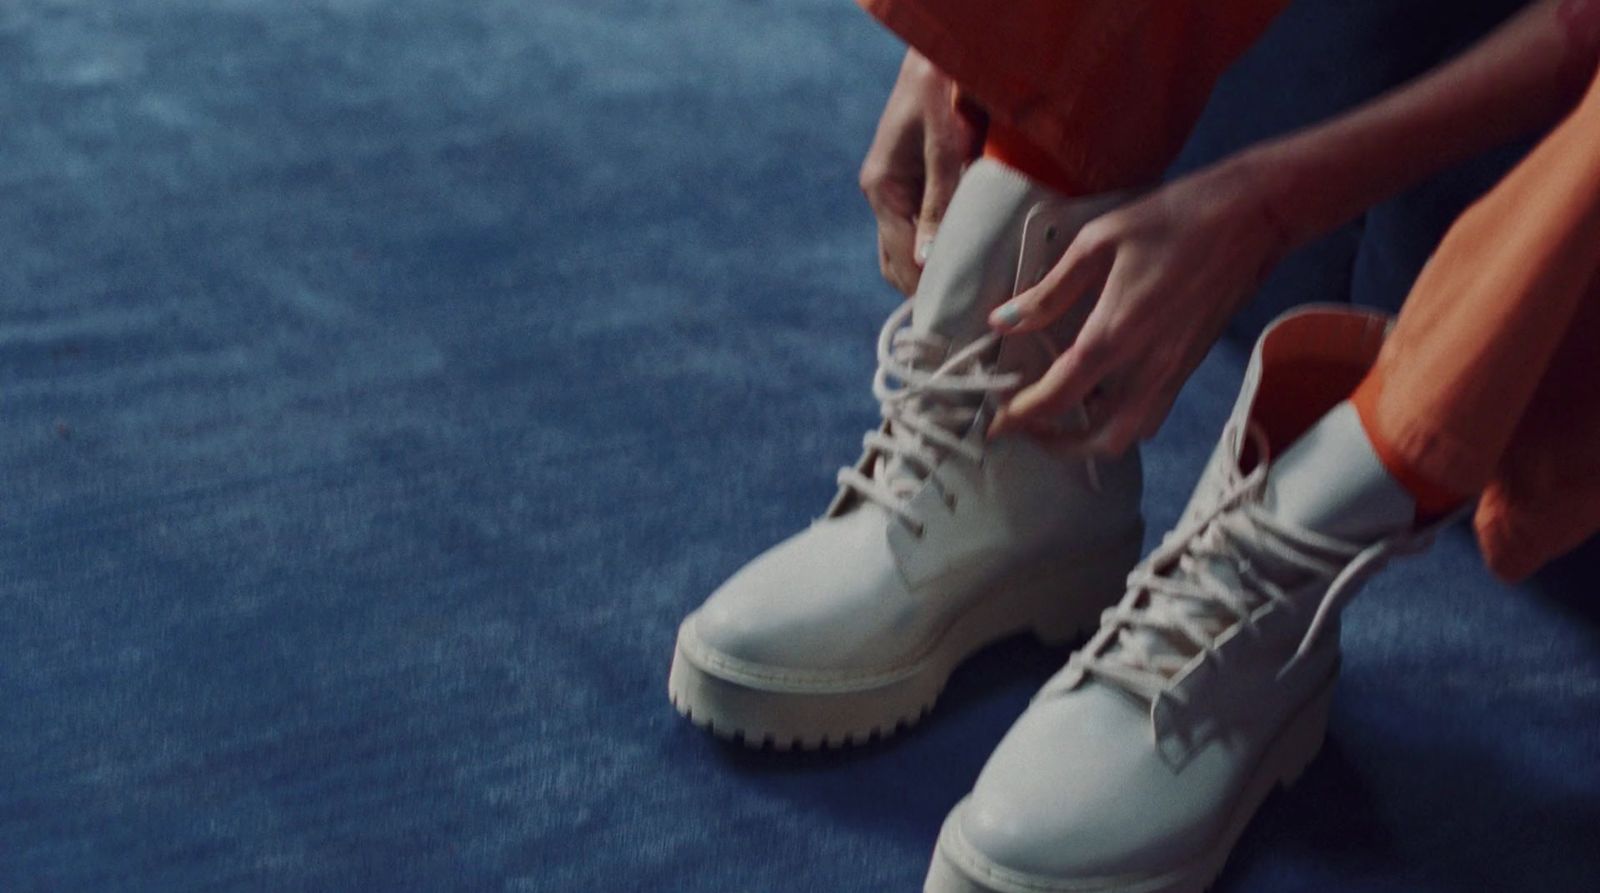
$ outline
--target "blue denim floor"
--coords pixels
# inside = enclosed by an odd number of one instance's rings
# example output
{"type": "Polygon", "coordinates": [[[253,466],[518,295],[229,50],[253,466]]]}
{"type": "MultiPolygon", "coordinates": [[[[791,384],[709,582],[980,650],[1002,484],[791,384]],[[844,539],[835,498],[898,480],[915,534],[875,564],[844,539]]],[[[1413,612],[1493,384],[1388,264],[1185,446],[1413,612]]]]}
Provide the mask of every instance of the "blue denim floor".
{"type": "MultiPolygon", "coordinates": [[[[751,755],[695,733],[666,704],[665,673],[677,620],[741,562],[818,513],[875,412],[868,391],[872,336],[895,300],[875,275],[870,222],[852,182],[899,51],[844,0],[630,2],[583,0],[122,0],[112,3],[17,0],[0,5],[0,521],[0,890],[375,889],[846,891],[916,890],[939,822],[1061,653],[1019,641],[993,649],[958,674],[936,717],[902,741],[831,757],[751,755]]],[[[1487,579],[1464,532],[1376,582],[1347,616],[1347,668],[1328,749],[1296,790],[1269,801],[1217,889],[1230,891],[1579,891],[1600,886],[1600,623],[1593,547],[1536,583],[1508,591],[1487,579]]],[[[1184,163],[1346,105],[1502,14],[1486,4],[1327,3],[1300,3],[1224,87],[1184,163]]],[[[1299,299],[1396,301],[1429,242],[1491,165],[1444,178],[1293,259],[1242,323],[1240,333],[1299,299]]],[[[1216,351],[1147,455],[1152,536],[1174,519],[1233,396],[1244,340],[1216,351]]]]}

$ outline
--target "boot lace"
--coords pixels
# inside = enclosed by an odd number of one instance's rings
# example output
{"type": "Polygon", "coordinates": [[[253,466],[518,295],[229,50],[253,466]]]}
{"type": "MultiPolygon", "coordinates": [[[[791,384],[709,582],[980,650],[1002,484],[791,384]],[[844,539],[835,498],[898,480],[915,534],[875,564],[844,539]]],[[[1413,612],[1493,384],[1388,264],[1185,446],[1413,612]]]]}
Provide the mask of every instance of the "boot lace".
{"type": "MultiPolygon", "coordinates": [[[[914,303],[907,301],[892,314],[881,331],[877,345],[878,366],[872,385],[885,425],[866,434],[862,446],[876,457],[865,473],[855,466],[839,470],[838,485],[889,511],[921,537],[924,525],[907,504],[926,481],[939,481],[932,471],[948,455],[958,455],[976,463],[983,459],[984,443],[962,437],[977,419],[987,396],[1008,391],[1020,383],[1020,374],[995,371],[987,361],[1000,336],[988,332],[939,362],[937,358],[948,349],[948,341],[940,336],[916,332],[908,327],[914,303]]],[[[946,506],[954,509],[951,497],[941,488],[946,506]]]]}
{"type": "MultiPolygon", "coordinates": [[[[1247,475],[1234,474],[1220,500],[1211,510],[1169,534],[1155,551],[1130,574],[1128,591],[1120,603],[1103,614],[1101,630],[1072,659],[1080,670],[1121,688],[1152,705],[1166,697],[1183,704],[1172,680],[1198,655],[1213,660],[1221,638],[1233,628],[1258,635],[1257,610],[1267,606],[1291,612],[1301,611],[1286,589],[1321,581],[1326,588],[1294,656],[1279,670],[1279,679],[1311,651],[1360,583],[1397,553],[1421,550],[1430,537],[1399,535],[1368,545],[1347,543],[1283,522],[1261,506],[1268,465],[1262,461],[1247,475]]],[[[1247,432],[1264,457],[1267,440],[1253,425],[1247,432]]]]}

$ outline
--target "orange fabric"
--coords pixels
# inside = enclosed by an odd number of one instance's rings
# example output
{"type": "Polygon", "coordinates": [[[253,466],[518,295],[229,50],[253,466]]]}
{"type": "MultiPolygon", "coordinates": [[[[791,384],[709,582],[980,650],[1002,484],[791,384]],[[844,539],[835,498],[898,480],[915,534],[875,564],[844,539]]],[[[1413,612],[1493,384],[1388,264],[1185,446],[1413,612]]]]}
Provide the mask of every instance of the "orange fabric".
{"type": "Polygon", "coordinates": [[[1063,166],[1055,157],[1040,149],[1022,132],[1007,124],[991,121],[986,129],[983,155],[1023,174],[1065,196],[1082,196],[1090,193],[1073,179],[1074,174],[1063,166]]]}
{"type": "Polygon", "coordinates": [[[1416,503],[1416,514],[1419,521],[1426,522],[1441,518],[1458,508],[1469,500],[1469,496],[1438,485],[1413,468],[1408,460],[1381,434],[1377,419],[1377,400],[1384,389],[1381,374],[1376,369],[1368,374],[1356,388],[1349,399],[1356,411],[1360,422],[1380,462],[1391,476],[1412,496],[1416,503]]]}
{"type": "Polygon", "coordinates": [[[1419,278],[1372,372],[1356,393],[1379,453],[1401,469],[1400,480],[1419,479],[1432,488],[1462,494],[1482,494],[1474,524],[1489,567],[1504,578],[1516,580],[1600,530],[1600,77],[1596,79],[1578,108],[1493,190],[1456,222],[1419,278]]]}
{"type": "Polygon", "coordinates": [[[1083,194],[1145,185],[1159,178],[1187,138],[1221,73],[1258,38],[1289,0],[1015,0],[996,6],[961,0],[858,0],[859,4],[955,80],[990,115],[991,123],[1011,128],[1056,162],[1055,168],[1072,193],[1083,194]]]}
{"type": "Polygon", "coordinates": [[[1261,427],[1271,455],[1279,455],[1313,427],[1328,411],[1347,398],[1374,363],[1385,339],[1388,315],[1373,311],[1334,315],[1314,314],[1285,319],[1274,326],[1272,335],[1261,343],[1261,370],[1250,412],[1250,420],[1261,427]]]}
{"type": "MultiPolygon", "coordinates": [[[[1489,567],[1508,579],[1520,578],[1600,529],[1600,202],[1600,89],[1598,82],[1573,114],[1502,183],[1456,223],[1417,283],[1392,335],[1353,398],[1382,461],[1428,505],[1481,493],[1475,524],[1489,567]]],[[[959,83],[963,96],[987,110],[991,135],[986,151],[1065,192],[1082,194],[1144,185],[1158,178],[1184,142],[1222,72],[1258,37],[1289,0],[1014,0],[998,8],[961,0],[857,0],[862,6],[959,83]]],[[[1600,43],[1600,13],[1592,0],[1568,0],[1563,15],[1579,44],[1600,43]]]]}

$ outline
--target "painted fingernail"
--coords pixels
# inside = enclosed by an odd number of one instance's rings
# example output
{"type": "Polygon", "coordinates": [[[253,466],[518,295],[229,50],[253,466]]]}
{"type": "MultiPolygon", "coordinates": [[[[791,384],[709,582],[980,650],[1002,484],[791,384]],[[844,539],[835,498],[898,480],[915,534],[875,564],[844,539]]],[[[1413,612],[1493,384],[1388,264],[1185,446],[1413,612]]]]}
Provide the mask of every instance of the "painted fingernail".
{"type": "Polygon", "coordinates": [[[995,309],[990,318],[992,323],[1001,326],[1008,328],[1018,325],[1021,321],[1021,309],[1015,302],[1008,302],[995,309]]]}
{"type": "Polygon", "coordinates": [[[930,238],[924,240],[918,244],[915,253],[915,261],[920,265],[924,265],[930,252],[934,240],[930,238]]]}

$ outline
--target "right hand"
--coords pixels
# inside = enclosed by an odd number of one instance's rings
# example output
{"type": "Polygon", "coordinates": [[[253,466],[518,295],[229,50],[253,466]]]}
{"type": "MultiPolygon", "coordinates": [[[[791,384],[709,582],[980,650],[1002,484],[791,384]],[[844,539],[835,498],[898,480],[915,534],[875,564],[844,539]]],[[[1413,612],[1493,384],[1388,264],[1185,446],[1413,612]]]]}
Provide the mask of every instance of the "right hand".
{"type": "Polygon", "coordinates": [[[877,219],[880,269],[887,280],[909,298],[915,291],[928,250],[964,167],[981,150],[982,126],[954,108],[954,82],[915,51],[908,51],[860,171],[860,185],[877,219]]]}
{"type": "Polygon", "coordinates": [[[989,324],[1002,335],[1042,329],[1097,291],[1101,294],[1076,339],[1040,379],[1015,393],[997,415],[988,433],[993,437],[1064,413],[1097,393],[1094,432],[1080,445],[1090,452],[1120,455],[1138,440],[1153,437],[1184,384],[1234,314],[1295,242],[1273,209],[1283,191],[1273,165],[1246,154],[1178,179],[1085,225],[1042,281],[992,312],[989,324]]]}

